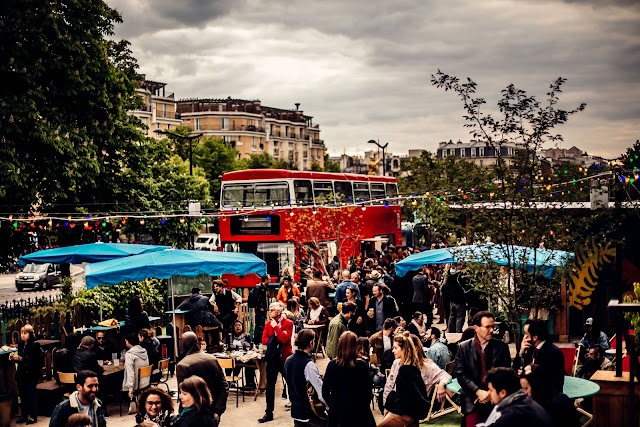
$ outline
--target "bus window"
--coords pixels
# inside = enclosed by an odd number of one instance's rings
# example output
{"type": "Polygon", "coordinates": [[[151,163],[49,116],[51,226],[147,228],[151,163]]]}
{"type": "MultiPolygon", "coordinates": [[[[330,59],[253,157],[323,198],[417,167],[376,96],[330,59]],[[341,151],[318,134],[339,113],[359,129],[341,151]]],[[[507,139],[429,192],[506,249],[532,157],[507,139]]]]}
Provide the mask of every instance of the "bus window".
{"type": "MultiPolygon", "coordinates": [[[[386,183],[386,195],[391,198],[394,198],[398,196],[398,193],[397,184],[393,183],[386,183]]],[[[393,204],[399,204],[399,200],[394,200],[396,201],[392,201],[393,204]]]]}
{"type": "Polygon", "coordinates": [[[374,200],[381,200],[385,199],[385,187],[384,183],[370,183],[371,189],[371,198],[374,200]]]}
{"type": "Polygon", "coordinates": [[[222,191],[222,207],[239,208],[253,205],[253,184],[231,184],[229,185],[224,185],[222,191]]]}
{"type": "Polygon", "coordinates": [[[353,184],[355,200],[358,202],[365,201],[369,201],[371,197],[370,198],[369,187],[369,183],[357,182],[353,184]]]}
{"type": "Polygon", "coordinates": [[[267,205],[273,204],[276,205],[284,205],[288,204],[290,199],[288,185],[286,182],[271,182],[269,183],[258,183],[255,185],[254,202],[254,206],[267,205]]]}
{"type": "Polygon", "coordinates": [[[347,181],[336,181],[334,182],[336,197],[336,201],[343,202],[353,202],[353,195],[352,186],[351,182],[347,181]]]}
{"type": "Polygon", "coordinates": [[[312,185],[310,180],[294,180],[294,186],[295,200],[296,204],[308,205],[312,205],[313,203],[312,185]]]}
{"type": "Polygon", "coordinates": [[[295,271],[295,247],[293,243],[278,242],[276,243],[258,243],[255,255],[265,261],[267,265],[267,273],[278,278],[284,269],[288,267],[295,271]]]}
{"type": "Polygon", "coordinates": [[[318,204],[329,203],[333,203],[335,199],[334,197],[332,183],[329,181],[315,181],[313,184],[315,203],[318,204]]]}

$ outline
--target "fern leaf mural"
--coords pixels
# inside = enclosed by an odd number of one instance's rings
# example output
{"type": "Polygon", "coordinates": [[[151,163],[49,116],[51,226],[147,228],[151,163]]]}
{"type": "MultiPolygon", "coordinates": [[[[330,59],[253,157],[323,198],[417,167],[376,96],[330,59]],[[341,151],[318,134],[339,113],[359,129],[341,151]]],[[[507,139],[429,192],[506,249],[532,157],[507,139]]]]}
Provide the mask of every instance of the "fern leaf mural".
{"type": "Polygon", "coordinates": [[[615,256],[616,250],[611,241],[607,243],[603,246],[595,243],[595,238],[592,238],[591,242],[587,242],[584,246],[576,248],[575,266],[570,275],[571,281],[569,292],[569,305],[581,310],[591,303],[591,296],[595,289],[598,283],[599,273],[605,263],[610,263],[615,256]]]}

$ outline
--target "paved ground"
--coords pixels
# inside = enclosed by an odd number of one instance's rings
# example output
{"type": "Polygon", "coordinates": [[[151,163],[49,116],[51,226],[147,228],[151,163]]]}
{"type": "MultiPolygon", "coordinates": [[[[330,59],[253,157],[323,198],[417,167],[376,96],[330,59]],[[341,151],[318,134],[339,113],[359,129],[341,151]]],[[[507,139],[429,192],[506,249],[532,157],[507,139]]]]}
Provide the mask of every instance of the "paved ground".
{"type": "MultiPolygon", "coordinates": [[[[257,420],[263,416],[265,409],[265,396],[262,392],[258,397],[255,402],[253,396],[245,395],[245,402],[242,401],[242,396],[240,394],[239,405],[236,409],[236,392],[232,390],[229,395],[226,411],[222,418],[221,426],[239,426],[243,427],[260,425],[257,420]]],[[[285,409],[286,400],[281,398],[282,392],[282,381],[278,381],[276,392],[276,409],[274,415],[275,420],[264,425],[271,427],[292,426],[293,422],[289,411],[285,409]]],[[[117,404],[114,405],[109,405],[109,410],[111,415],[107,420],[108,427],[132,427],[136,425],[134,415],[124,415],[120,418],[117,404]]],[[[46,417],[39,417],[35,427],[48,427],[50,418],[46,417]]],[[[321,372],[324,373],[329,360],[325,358],[318,358],[317,362],[321,372]]],[[[176,378],[174,377],[169,380],[170,389],[177,389],[176,378]]],[[[382,418],[379,411],[375,411],[376,418],[379,422],[382,418]]],[[[12,427],[17,426],[15,417],[11,423],[12,427]]],[[[123,410],[126,414],[127,407],[123,404],[123,410]]],[[[175,407],[177,411],[177,401],[175,407]]]]}
{"type": "MultiPolygon", "coordinates": [[[[59,294],[58,286],[54,286],[54,288],[42,291],[38,291],[31,289],[26,289],[20,292],[15,287],[15,280],[16,274],[4,274],[0,276],[0,303],[7,301],[39,297],[54,295],[59,294]]],[[[74,289],[82,289],[85,287],[84,278],[84,269],[79,265],[71,265],[71,273],[74,280],[73,285],[74,289]]]]}

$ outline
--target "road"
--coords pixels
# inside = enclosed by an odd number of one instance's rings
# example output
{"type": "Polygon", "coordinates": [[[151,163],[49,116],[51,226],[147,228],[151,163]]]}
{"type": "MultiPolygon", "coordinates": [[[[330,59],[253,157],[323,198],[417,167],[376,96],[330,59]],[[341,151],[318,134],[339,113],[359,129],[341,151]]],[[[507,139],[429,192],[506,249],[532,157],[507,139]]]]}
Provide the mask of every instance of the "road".
{"type": "MultiPolygon", "coordinates": [[[[53,295],[58,295],[60,292],[57,285],[52,289],[41,291],[35,291],[31,289],[26,289],[21,292],[18,292],[15,286],[15,278],[16,274],[5,274],[0,276],[0,303],[13,300],[42,297],[47,297],[53,295]]],[[[73,287],[75,289],[80,289],[84,288],[84,270],[82,266],[78,265],[71,265],[71,273],[74,280],[73,287]]]]}

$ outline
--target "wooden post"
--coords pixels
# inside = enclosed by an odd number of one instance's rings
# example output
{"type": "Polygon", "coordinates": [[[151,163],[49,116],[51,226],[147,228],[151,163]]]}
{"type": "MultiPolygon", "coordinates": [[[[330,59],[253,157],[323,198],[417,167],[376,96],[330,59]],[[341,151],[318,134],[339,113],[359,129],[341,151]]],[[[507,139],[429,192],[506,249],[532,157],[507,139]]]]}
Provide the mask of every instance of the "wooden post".
{"type": "Polygon", "coordinates": [[[561,300],[563,305],[558,314],[558,320],[559,342],[565,343],[569,341],[568,328],[568,314],[569,306],[568,308],[567,287],[568,285],[566,276],[563,276],[561,280],[561,300]]]}

